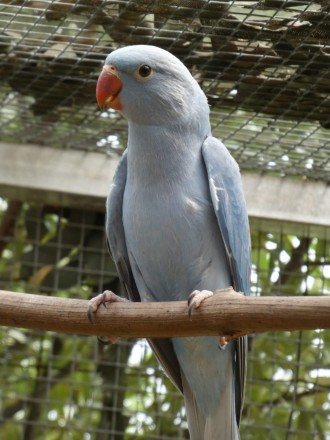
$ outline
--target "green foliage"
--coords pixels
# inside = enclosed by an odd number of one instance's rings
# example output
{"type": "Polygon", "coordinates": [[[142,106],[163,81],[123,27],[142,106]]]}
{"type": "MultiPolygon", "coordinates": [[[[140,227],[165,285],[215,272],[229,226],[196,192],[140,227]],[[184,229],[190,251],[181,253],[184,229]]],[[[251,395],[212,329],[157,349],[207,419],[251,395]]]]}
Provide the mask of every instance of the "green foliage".
{"type": "Polygon", "coordinates": [[[162,438],[188,438],[187,426],[185,421],[183,403],[175,387],[158,367],[150,348],[145,345],[137,344],[133,350],[131,359],[128,365],[128,387],[124,404],[125,406],[133,415],[130,420],[125,440],[140,438],[142,439],[160,436],[162,438]],[[142,369],[138,384],[136,378],[136,368],[142,369]],[[141,394],[141,388],[144,393],[137,400],[137,395],[141,394]]]}
{"type": "MultiPolygon", "coordinates": [[[[330,332],[321,330],[299,332],[285,332],[270,334],[261,334],[253,338],[253,350],[250,354],[248,368],[248,381],[245,413],[249,420],[243,420],[242,438],[262,439],[267,438],[276,439],[308,439],[312,438],[325,439],[330,430],[329,416],[330,374],[328,345],[330,332]],[[267,420],[269,427],[262,427],[267,420]]],[[[253,260],[256,270],[253,276],[253,291],[264,294],[309,295],[329,294],[330,289],[329,277],[324,277],[324,268],[329,260],[329,243],[323,239],[299,237],[277,233],[252,232],[253,260]]]]}

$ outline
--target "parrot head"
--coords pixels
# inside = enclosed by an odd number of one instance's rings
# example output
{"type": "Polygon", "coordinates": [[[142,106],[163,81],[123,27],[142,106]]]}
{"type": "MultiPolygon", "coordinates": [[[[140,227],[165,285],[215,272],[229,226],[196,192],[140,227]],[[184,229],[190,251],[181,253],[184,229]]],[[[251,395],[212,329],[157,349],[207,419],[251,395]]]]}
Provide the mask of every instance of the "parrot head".
{"type": "Polygon", "coordinates": [[[128,121],[150,125],[160,125],[184,118],[191,119],[191,111],[198,111],[202,114],[209,114],[209,109],[205,95],[197,83],[183,63],[173,55],[165,50],[154,46],[137,45],[122,48],[115,50],[107,57],[102,71],[98,79],[96,90],[96,98],[99,106],[102,110],[108,107],[120,111],[128,121]]]}

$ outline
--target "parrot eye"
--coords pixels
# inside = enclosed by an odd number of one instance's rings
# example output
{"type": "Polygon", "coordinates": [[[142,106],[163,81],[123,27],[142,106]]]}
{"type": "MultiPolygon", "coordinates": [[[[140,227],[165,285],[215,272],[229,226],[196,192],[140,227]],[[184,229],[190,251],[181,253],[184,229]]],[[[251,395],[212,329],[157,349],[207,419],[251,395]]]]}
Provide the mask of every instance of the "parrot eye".
{"type": "Polygon", "coordinates": [[[152,72],[152,68],[148,65],[143,65],[139,67],[138,72],[139,76],[145,78],[150,76],[152,72]]]}

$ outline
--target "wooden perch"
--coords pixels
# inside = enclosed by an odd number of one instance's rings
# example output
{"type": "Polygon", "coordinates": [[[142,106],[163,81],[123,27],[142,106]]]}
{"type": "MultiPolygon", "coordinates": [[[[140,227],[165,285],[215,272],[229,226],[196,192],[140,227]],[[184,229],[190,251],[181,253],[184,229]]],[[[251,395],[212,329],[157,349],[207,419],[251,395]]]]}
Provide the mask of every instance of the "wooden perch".
{"type": "Polygon", "coordinates": [[[5,291],[0,291],[0,325],[86,335],[111,335],[136,338],[144,337],[157,338],[178,336],[225,335],[233,338],[252,333],[271,331],[286,331],[316,329],[330,329],[330,296],[292,297],[273,296],[259,297],[245,297],[229,288],[217,291],[214,296],[205,300],[199,309],[193,310],[191,320],[188,316],[188,309],[186,301],[170,302],[146,303],[118,302],[113,303],[106,308],[101,305],[95,315],[95,324],[91,324],[87,317],[88,301],[5,291]]]}

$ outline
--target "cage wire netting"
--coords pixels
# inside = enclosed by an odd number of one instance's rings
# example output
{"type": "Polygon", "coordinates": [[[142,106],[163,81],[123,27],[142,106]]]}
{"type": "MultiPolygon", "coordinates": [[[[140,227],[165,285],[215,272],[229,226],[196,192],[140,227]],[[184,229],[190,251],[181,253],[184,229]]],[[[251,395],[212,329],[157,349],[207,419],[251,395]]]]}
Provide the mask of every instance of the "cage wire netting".
{"type": "MultiPolygon", "coordinates": [[[[123,340],[111,347],[100,344],[96,338],[40,332],[15,328],[1,328],[0,348],[1,352],[0,361],[1,386],[0,393],[0,438],[13,440],[66,439],[102,440],[137,439],[188,439],[188,435],[182,398],[161,370],[144,340],[123,340]]],[[[105,289],[120,290],[117,276],[104,243],[103,213],[43,206],[36,207],[18,202],[3,202],[1,208],[1,224],[0,239],[2,254],[0,272],[1,288],[74,298],[88,298],[105,289]]],[[[329,331],[316,331],[268,333],[250,337],[247,385],[241,430],[242,439],[330,439],[330,374],[329,331]]],[[[265,294],[313,295],[330,294],[330,242],[325,235],[321,237],[289,235],[279,229],[261,232],[258,228],[252,230],[253,258],[252,292],[265,294]]]]}
{"type": "MultiPolygon", "coordinates": [[[[67,1],[0,0],[0,124],[1,142],[15,143],[14,149],[30,143],[58,148],[93,150],[103,154],[120,155],[125,147],[127,133],[126,122],[114,111],[99,112],[95,100],[95,84],[106,55],[117,47],[133,44],[154,44],[170,51],[181,59],[191,71],[209,98],[213,133],[223,141],[244,170],[330,181],[329,147],[330,35],[329,1],[268,0],[258,1],[207,1],[203,0],[67,1]]],[[[187,439],[188,435],[182,398],[160,369],[144,341],[122,340],[111,348],[98,344],[97,339],[1,327],[0,355],[0,439],[10,440],[69,439],[98,440],[159,439],[187,439]]],[[[4,289],[87,299],[105,289],[120,291],[117,275],[104,243],[104,213],[77,209],[42,206],[8,200],[0,203],[0,287],[4,289]]],[[[330,331],[316,330],[290,333],[270,333],[250,337],[247,386],[241,428],[241,439],[330,440],[330,331]]],[[[253,258],[252,289],[254,294],[318,295],[330,293],[330,243],[326,228],[319,236],[308,234],[297,236],[273,225],[267,230],[254,225],[252,232],[253,258]]]]}
{"type": "Polygon", "coordinates": [[[211,119],[214,133],[224,141],[243,169],[289,174],[329,180],[329,91],[330,85],[329,2],[325,0],[313,1],[286,0],[240,1],[213,1],[199,0],[165,1],[159,0],[107,1],[97,0],[65,1],[1,0],[1,16],[0,47],[1,67],[0,102],[2,139],[9,142],[45,144],[63,148],[98,149],[113,153],[120,152],[125,144],[126,124],[118,114],[111,110],[100,114],[95,103],[95,83],[105,56],[115,48],[133,44],[153,44],[169,50],[181,59],[192,72],[207,95],[212,110],[211,119]]]}

